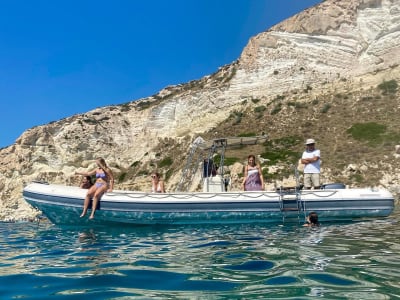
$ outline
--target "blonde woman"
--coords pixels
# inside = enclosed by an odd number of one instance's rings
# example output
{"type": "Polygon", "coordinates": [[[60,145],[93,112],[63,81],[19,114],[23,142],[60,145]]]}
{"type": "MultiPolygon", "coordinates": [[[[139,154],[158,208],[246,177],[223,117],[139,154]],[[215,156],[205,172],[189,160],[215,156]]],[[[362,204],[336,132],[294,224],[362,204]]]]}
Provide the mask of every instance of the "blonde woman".
{"type": "Polygon", "coordinates": [[[244,173],[243,188],[244,191],[259,191],[264,190],[264,182],[261,168],[259,164],[256,164],[256,160],[254,155],[249,155],[248,158],[248,163],[245,167],[244,173]]]}
{"type": "Polygon", "coordinates": [[[85,216],[87,212],[89,205],[91,199],[93,199],[91,213],[89,219],[93,219],[94,217],[97,206],[100,199],[105,192],[112,192],[114,185],[114,178],[113,174],[111,170],[107,165],[104,159],[100,157],[96,159],[97,168],[94,169],[88,172],[75,172],[76,175],[89,176],[96,175],[96,180],[94,184],[88,191],[85,198],[84,202],[83,211],[80,216],[81,218],[85,216]]]}

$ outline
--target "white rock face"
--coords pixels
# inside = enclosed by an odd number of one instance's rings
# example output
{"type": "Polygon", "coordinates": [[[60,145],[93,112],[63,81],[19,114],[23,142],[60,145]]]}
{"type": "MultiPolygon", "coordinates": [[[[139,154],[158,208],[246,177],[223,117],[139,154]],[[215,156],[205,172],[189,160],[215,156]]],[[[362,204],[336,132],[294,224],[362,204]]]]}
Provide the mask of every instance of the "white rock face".
{"type": "Polygon", "coordinates": [[[266,94],[273,96],[285,94],[289,85],[292,90],[318,86],[319,93],[324,83],[326,89],[332,88],[332,84],[343,82],[354,85],[360,82],[371,85],[382,82],[382,79],[390,78],[392,68],[398,66],[398,58],[400,51],[400,2],[387,0],[377,1],[344,0],[346,1],[325,1],[320,5],[305,11],[279,24],[251,39],[241,56],[239,69],[232,81],[232,88],[241,93],[251,91],[254,97],[261,97],[266,94]]]}
{"type": "MultiPolygon", "coordinates": [[[[52,123],[27,130],[13,145],[0,150],[0,220],[12,220],[35,217],[35,212],[23,201],[21,193],[24,184],[36,179],[43,179],[55,183],[76,184],[73,174],[77,168],[89,168],[96,157],[103,156],[112,167],[127,168],[136,161],[146,162],[154,155],[161,139],[167,137],[186,144],[189,137],[194,137],[214,127],[229,116],[231,112],[239,108],[243,100],[257,98],[266,103],[289,92],[311,88],[311,94],[331,93],[336,89],[356,89],[365,86],[374,86],[382,81],[400,78],[400,0],[328,0],[293,17],[252,38],[244,50],[239,60],[219,69],[216,73],[183,85],[167,87],[154,96],[118,106],[103,107],[81,115],[77,115],[52,123]]],[[[138,178],[136,183],[140,186],[148,183],[138,178]]],[[[383,182],[393,182],[393,178],[385,178],[383,182]]],[[[176,182],[179,176],[171,177],[176,182]]],[[[238,177],[232,173],[232,178],[238,177]]]]}

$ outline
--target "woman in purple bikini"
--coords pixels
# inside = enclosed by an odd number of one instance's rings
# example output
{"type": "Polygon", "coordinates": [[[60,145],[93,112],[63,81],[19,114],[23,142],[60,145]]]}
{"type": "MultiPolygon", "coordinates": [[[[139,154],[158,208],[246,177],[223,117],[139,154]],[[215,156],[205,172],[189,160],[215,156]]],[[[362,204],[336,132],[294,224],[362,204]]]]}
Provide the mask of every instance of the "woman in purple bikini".
{"type": "Polygon", "coordinates": [[[80,217],[84,217],[86,215],[89,205],[91,199],[93,199],[92,208],[91,213],[89,219],[93,219],[99,201],[102,196],[105,192],[112,192],[114,185],[114,178],[113,174],[111,170],[107,165],[103,158],[97,158],[96,160],[97,168],[91,171],[87,172],[75,172],[76,175],[90,176],[95,175],[96,179],[95,183],[88,191],[85,198],[84,202],[83,211],[80,217]]]}

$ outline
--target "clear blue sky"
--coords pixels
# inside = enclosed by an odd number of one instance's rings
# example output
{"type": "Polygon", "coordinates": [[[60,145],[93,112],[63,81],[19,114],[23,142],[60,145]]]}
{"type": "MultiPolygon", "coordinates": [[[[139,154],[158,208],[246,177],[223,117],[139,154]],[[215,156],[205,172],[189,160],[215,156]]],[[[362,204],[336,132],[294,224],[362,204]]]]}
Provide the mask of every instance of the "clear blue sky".
{"type": "Polygon", "coordinates": [[[14,0],[10,1],[0,0],[0,93],[1,101],[0,136],[0,147],[11,145],[27,129],[107,105],[120,104],[152,95],[167,86],[188,82],[215,72],[218,68],[237,59],[250,38],[291,16],[322,1],[318,0],[121,0],[110,1],[96,0],[14,0]]]}

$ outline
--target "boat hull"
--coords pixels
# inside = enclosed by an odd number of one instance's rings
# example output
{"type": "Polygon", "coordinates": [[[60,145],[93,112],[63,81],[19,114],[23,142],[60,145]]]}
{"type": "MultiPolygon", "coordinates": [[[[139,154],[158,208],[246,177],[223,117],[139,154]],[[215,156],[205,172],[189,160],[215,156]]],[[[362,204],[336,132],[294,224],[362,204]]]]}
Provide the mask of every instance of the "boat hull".
{"type": "Polygon", "coordinates": [[[306,191],[291,193],[279,191],[251,192],[190,193],[173,193],[157,194],[141,192],[117,191],[103,195],[96,212],[94,220],[79,217],[82,211],[83,201],[87,191],[76,187],[38,183],[32,183],[25,187],[23,193],[24,199],[34,207],[38,209],[52,222],[56,224],[114,223],[137,224],[194,224],[217,223],[243,223],[260,222],[264,223],[277,222],[304,222],[305,216],[312,211],[317,212],[321,221],[350,220],[369,217],[385,217],[391,214],[394,208],[394,198],[388,190],[360,189],[337,189],[306,191]]]}

